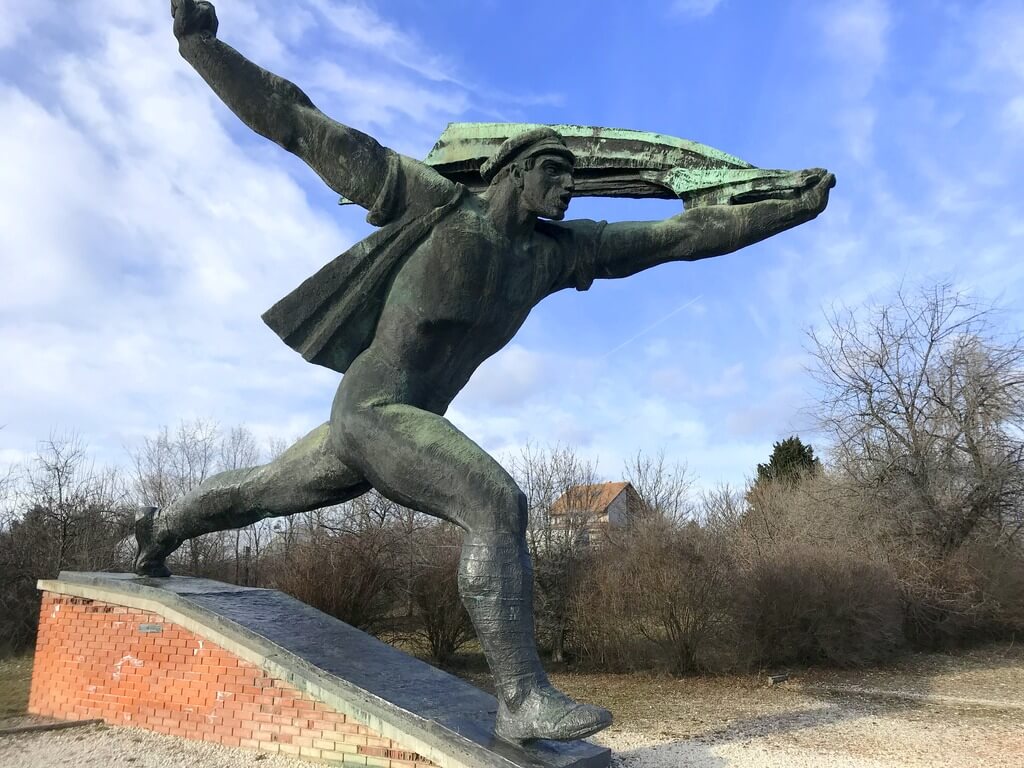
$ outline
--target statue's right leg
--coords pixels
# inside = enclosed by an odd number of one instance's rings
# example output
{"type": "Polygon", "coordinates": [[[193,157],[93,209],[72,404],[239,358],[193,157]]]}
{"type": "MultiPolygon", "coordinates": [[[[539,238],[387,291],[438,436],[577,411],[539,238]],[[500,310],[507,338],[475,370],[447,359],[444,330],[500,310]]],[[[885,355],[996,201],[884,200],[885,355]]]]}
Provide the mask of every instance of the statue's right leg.
{"type": "Polygon", "coordinates": [[[266,465],[223,472],[210,478],[163,510],[148,508],[135,523],[139,551],[135,564],[136,574],[153,576],[170,576],[165,559],[186,540],[211,532],[240,528],[270,517],[285,516],[344,502],[366,492],[370,487],[359,473],[339,459],[328,437],[329,425],[325,423],[300,440],[274,460],[266,465]]]}
{"type": "Polygon", "coordinates": [[[339,441],[339,453],[363,472],[378,492],[399,504],[458,524],[465,531],[458,578],[460,593],[495,679],[498,706],[495,734],[508,741],[582,738],[611,724],[611,714],[604,709],[575,702],[551,686],[538,656],[534,632],[532,567],[525,537],[527,520],[526,499],[512,478],[492,457],[440,415],[404,404],[374,401],[373,393],[361,403],[342,388],[335,402],[336,427],[331,436],[339,441]]]}

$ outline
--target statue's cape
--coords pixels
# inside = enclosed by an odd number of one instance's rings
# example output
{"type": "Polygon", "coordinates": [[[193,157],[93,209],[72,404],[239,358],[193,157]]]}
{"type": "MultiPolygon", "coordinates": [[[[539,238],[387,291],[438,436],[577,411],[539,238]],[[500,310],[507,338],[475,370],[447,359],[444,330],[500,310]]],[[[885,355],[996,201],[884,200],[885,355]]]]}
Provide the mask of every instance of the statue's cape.
{"type": "Polygon", "coordinates": [[[465,189],[460,185],[450,200],[422,215],[405,217],[384,226],[327,264],[263,314],[262,319],[287,345],[301,354],[305,360],[344,373],[353,361],[372,341],[380,315],[397,271],[411,252],[441,220],[458,207],[465,189]]]}

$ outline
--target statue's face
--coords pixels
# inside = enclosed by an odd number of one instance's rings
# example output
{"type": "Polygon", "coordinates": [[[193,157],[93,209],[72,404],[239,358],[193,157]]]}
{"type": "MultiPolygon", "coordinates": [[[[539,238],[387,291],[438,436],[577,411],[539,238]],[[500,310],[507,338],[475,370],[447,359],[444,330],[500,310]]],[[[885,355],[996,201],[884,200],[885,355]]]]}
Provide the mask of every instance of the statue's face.
{"type": "Polygon", "coordinates": [[[522,189],[520,204],[533,215],[554,220],[563,220],[574,190],[573,167],[567,158],[556,154],[542,154],[535,156],[532,168],[522,171],[522,189]]]}

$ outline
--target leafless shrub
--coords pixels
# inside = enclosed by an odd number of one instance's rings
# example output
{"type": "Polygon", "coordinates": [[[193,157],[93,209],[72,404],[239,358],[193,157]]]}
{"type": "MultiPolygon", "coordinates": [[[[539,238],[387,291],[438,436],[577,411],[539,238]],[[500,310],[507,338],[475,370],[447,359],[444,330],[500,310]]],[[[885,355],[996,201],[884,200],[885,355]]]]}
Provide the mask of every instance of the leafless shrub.
{"type": "Polygon", "coordinates": [[[725,537],[694,524],[679,526],[660,519],[637,525],[619,545],[596,552],[576,604],[575,624],[580,652],[586,661],[602,668],[618,670],[655,667],[679,674],[721,668],[729,665],[727,648],[732,642],[729,621],[731,566],[725,537]]]}
{"type": "Polygon", "coordinates": [[[949,649],[995,638],[1011,637],[1024,631],[1024,557],[1011,547],[991,542],[972,542],[950,557],[940,561],[909,554],[900,561],[898,569],[904,614],[904,633],[914,647],[929,650],[949,649]]]}
{"type": "Polygon", "coordinates": [[[414,566],[411,594],[415,612],[412,635],[426,646],[434,662],[443,665],[450,663],[455,654],[475,637],[472,625],[459,595],[458,574],[462,535],[455,525],[439,522],[415,533],[417,557],[414,566]]]}
{"type": "Polygon", "coordinates": [[[269,584],[316,608],[359,628],[376,633],[386,627],[396,601],[399,571],[397,554],[400,550],[400,538],[393,523],[393,504],[374,492],[345,504],[285,519],[281,524],[281,535],[274,541],[274,552],[266,557],[264,569],[269,584]]]}
{"type": "Polygon", "coordinates": [[[971,547],[968,556],[978,578],[978,583],[985,598],[983,602],[986,609],[979,624],[982,639],[993,637],[1024,637],[1024,556],[1019,548],[999,543],[971,547]]]}
{"type": "Polygon", "coordinates": [[[889,659],[901,646],[901,602],[895,579],[886,568],[844,552],[796,544],[791,548],[777,550],[752,564],[749,570],[739,575],[742,580],[737,605],[737,631],[748,643],[749,661],[756,666],[821,663],[837,666],[857,666],[889,659]]]}

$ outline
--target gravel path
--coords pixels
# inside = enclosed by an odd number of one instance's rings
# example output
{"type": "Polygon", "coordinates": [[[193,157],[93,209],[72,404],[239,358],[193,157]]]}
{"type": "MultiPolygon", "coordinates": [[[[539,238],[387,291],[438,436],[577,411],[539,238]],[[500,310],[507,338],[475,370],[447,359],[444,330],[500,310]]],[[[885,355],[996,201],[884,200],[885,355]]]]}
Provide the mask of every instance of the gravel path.
{"type": "Polygon", "coordinates": [[[134,728],[90,726],[77,729],[0,737],[0,765],[5,768],[136,768],[249,768],[255,764],[263,768],[311,768],[312,763],[158,734],[134,728]]]}
{"type": "MultiPolygon", "coordinates": [[[[754,678],[675,679],[626,675],[555,675],[556,683],[577,697],[610,705],[619,722],[595,739],[613,749],[616,768],[925,768],[1024,768],[1024,650],[1013,647],[955,657],[923,657],[891,670],[850,672],[806,671],[788,684],[768,688],[754,678]],[[850,693],[856,688],[874,691],[868,696],[850,693]]],[[[261,768],[310,768],[311,763],[119,727],[91,726],[69,730],[0,736],[0,768],[232,768],[257,765],[261,768]]],[[[11,717],[14,705],[0,712],[0,727],[27,722],[24,716],[11,717]]]]}
{"type": "Polygon", "coordinates": [[[713,735],[682,740],[627,731],[611,732],[601,740],[613,749],[620,768],[843,768],[1024,768],[1024,734],[1018,712],[965,717],[953,710],[920,710],[892,713],[848,702],[799,711],[789,716],[761,718],[751,722],[733,724],[713,735]]]}
{"type": "MultiPolygon", "coordinates": [[[[612,748],[618,768],[871,768],[936,767],[949,768],[1024,768],[1024,739],[1019,712],[970,712],[942,707],[917,707],[896,709],[869,701],[824,702],[726,724],[706,735],[682,738],[672,735],[673,723],[667,722],[643,732],[617,727],[599,736],[598,741],[612,748]]],[[[155,734],[137,729],[92,726],[71,730],[0,737],[0,767],[9,768],[162,768],[185,766],[192,768],[239,768],[257,763],[262,768],[311,768],[307,762],[155,734]]]]}

